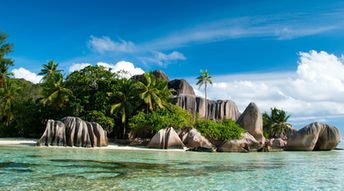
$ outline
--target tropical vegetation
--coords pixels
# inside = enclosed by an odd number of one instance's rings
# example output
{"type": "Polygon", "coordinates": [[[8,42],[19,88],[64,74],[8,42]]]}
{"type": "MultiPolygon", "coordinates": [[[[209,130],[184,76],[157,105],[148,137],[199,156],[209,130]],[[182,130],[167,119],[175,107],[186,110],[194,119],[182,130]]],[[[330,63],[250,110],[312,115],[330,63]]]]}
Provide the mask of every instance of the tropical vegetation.
{"type": "MultiPolygon", "coordinates": [[[[37,85],[22,79],[16,79],[7,71],[13,64],[13,60],[7,57],[12,50],[12,45],[6,42],[6,34],[0,34],[0,137],[9,136],[38,137],[43,133],[45,124],[48,119],[60,119],[66,116],[76,116],[88,121],[94,121],[100,124],[112,138],[126,139],[129,135],[136,134],[149,137],[161,129],[169,127],[180,129],[187,127],[195,127],[207,137],[218,140],[237,139],[244,130],[231,120],[220,121],[204,120],[197,120],[187,111],[173,104],[172,96],[175,90],[169,88],[167,81],[150,73],[145,73],[141,78],[125,78],[122,72],[114,72],[102,66],[89,66],[66,75],[60,68],[58,63],[53,60],[43,63],[40,73],[42,79],[37,85]]],[[[197,86],[204,87],[206,100],[208,84],[212,84],[212,79],[206,70],[198,78],[197,86]]]]}
{"type": "Polygon", "coordinates": [[[202,119],[204,120],[197,120],[195,124],[196,129],[203,135],[208,138],[214,140],[228,140],[237,139],[241,138],[241,134],[245,132],[245,130],[238,125],[235,121],[229,119],[221,121],[207,120],[202,119]]]}
{"type": "Polygon", "coordinates": [[[200,89],[203,85],[204,87],[204,113],[206,120],[208,116],[207,115],[207,89],[208,85],[212,85],[212,78],[209,74],[207,70],[203,71],[202,69],[201,71],[200,70],[201,74],[201,75],[197,77],[197,81],[198,80],[196,84],[197,85],[198,85],[200,89]]]}
{"type": "Polygon", "coordinates": [[[291,124],[287,122],[290,116],[290,115],[287,114],[287,112],[281,109],[275,108],[271,108],[271,111],[270,116],[266,111],[263,115],[263,126],[264,136],[267,138],[285,138],[287,133],[292,128],[291,124]]]}

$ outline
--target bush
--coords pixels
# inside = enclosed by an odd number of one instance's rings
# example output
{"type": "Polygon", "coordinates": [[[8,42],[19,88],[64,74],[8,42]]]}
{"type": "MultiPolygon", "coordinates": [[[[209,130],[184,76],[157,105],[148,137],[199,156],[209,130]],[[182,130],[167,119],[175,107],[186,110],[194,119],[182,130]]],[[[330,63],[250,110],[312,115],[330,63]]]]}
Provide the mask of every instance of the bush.
{"type": "Polygon", "coordinates": [[[208,138],[215,140],[228,140],[237,139],[241,138],[241,134],[246,131],[237,124],[237,123],[232,120],[227,120],[216,122],[218,121],[208,120],[198,120],[195,125],[196,129],[203,135],[208,138]]]}
{"type": "Polygon", "coordinates": [[[178,106],[173,105],[169,105],[167,108],[161,109],[155,112],[149,113],[140,112],[129,120],[129,127],[135,131],[142,130],[142,129],[150,131],[151,133],[155,133],[161,129],[172,127],[176,129],[179,129],[185,127],[193,127],[193,118],[191,114],[187,111],[184,110],[178,106]]]}
{"type": "Polygon", "coordinates": [[[95,122],[102,126],[104,130],[105,130],[109,133],[114,129],[112,129],[114,125],[114,120],[106,115],[100,111],[97,111],[93,110],[89,112],[88,112],[86,116],[84,117],[86,121],[93,122],[95,122]]]}

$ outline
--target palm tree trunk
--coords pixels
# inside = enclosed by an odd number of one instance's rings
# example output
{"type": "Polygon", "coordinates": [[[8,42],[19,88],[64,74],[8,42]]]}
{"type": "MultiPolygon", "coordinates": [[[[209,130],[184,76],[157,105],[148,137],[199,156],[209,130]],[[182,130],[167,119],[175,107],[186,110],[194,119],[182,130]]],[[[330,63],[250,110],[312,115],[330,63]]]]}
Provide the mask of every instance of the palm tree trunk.
{"type": "Polygon", "coordinates": [[[204,104],[205,118],[206,120],[208,118],[207,113],[207,82],[205,82],[205,99],[204,104]]]}

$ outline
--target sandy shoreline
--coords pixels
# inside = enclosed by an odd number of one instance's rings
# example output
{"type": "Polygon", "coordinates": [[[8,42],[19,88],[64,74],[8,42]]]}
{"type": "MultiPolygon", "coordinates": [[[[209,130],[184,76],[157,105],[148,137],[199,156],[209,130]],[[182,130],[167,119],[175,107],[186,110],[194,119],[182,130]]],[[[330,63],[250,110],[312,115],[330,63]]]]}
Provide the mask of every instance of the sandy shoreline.
{"type": "MultiPolygon", "coordinates": [[[[67,147],[49,146],[50,149],[51,148],[66,148],[85,149],[100,149],[109,150],[107,149],[114,150],[124,150],[143,151],[160,151],[167,152],[174,151],[183,152],[187,150],[185,149],[153,149],[141,147],[128,146],[124,146],[111,143],[106,147],[95,147],[91,148],[75,147],[67,147]]],[[[25,138],[0,138],[0,146],[35,146],[36,144],[37,139],[25,138]]],[[[49,148],[48,147],[44,147],[47,148],[49,148]]]]}

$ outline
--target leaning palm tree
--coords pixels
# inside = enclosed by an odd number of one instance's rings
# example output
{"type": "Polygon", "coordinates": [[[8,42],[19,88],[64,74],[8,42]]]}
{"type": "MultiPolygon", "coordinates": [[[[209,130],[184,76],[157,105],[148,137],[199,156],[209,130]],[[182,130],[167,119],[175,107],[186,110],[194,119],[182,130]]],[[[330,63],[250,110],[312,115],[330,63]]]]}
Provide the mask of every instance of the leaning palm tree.
{"type": "Polygon", "coordinates": [[[286,138],[287,131],[291,129],[291,124],[287,122],[290,117],[290,115],[289,115],[283,110],[275,108],[271,108],[271,113],[270,115],[265,112],[263,115],[263,128],[266,136],[270,138],[274,137],[281,138],[286,138]]]}
{"type": "Polygon", "coordinates": [[[58,70],[58,68],[57,70],[58,64],[56,63],[52,60],[47,63],[48,64],[43,64],[43,68],[39,74],[40,75],[44,75],[43,80],[46,81],[53,79],[57,75],[61,74],[62,70],[58,70]]]}
{"type": "Polygon", "coordinates": [[[0,119],[5,125],[9,125],[14,119],[15,116],[14,111],[14,101],[19,92],[20,88],[11,83],[10,79],[9,81],[8,79],[4,88],[0,88],[0,119]]]}
{"type": "Polygon", "coordinates": [[[128,120],[132,115],[134,112],[136,107],[137,95],[137,87],[135,83],[132,81],[124,78],[119,81],[119,83],[116,87],[113,92],[109,92],[108,95],[115,101],[111,104],[110,109],[110,113],[113,114],[121,119],[122,127],[123,127],[121,131],[121,138],[126,138],[127,132],[127,128],[128,120]]]}
{"type": "Polygon", "coordinates": [[[60,110],[61,109],[68,103],[71,96],[73,96],[73,92],[69,89],[64,87],[63,84],[63,79],[62,75],[57,75],[56,78],[57,78],[56,81],[46,84],[45,83],[44,92],[45,96],[40,100],[43,105],[45,106],[49,106],[56,110],[60,110]]]}
{"type": "Polygon", "coordinates": [[[168,88],[168,84],[167,81],[158,79],[151,73],[144,73],[145,81],[141,82],[138,82],[141,87],[141,92],[139,96],[142,99],[146,106],[146,112],[152,112],[154,109],[165,108],[171,95],[172,95],[173,90],[168,88]]]}
{"type": "Polygon", "coordinates": [[[204,70],[200,70],[201,74],[200,76],[196,78],[198,80],[196,84],[197,85],[198,85],[200,89],[203,85],[204,87],[205,100],[204,103],[204,115],[207,120],[207,102],[206,104],[207,100],[207,88],[208,84],[212,85],[213,81],[212,83],[212,77],[209,75],[207,70],[203,71],[204,70]]]}

